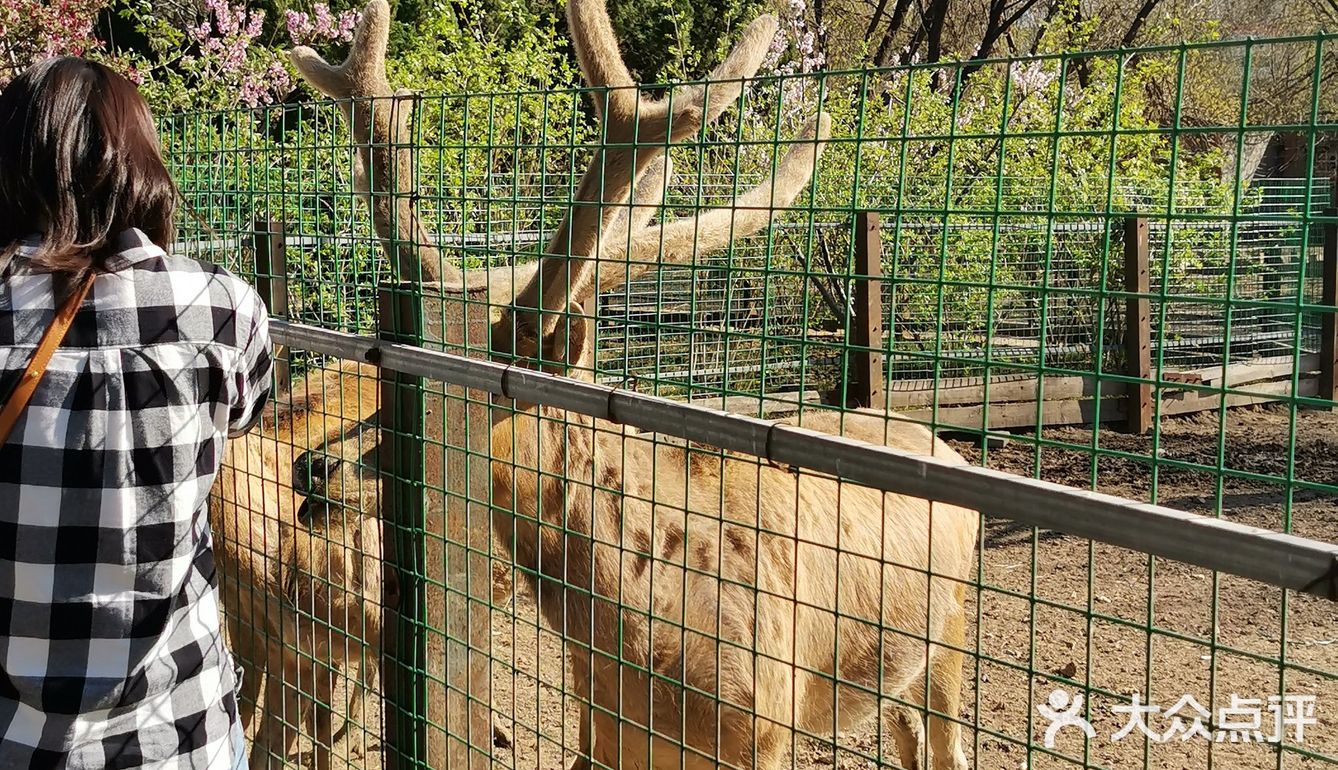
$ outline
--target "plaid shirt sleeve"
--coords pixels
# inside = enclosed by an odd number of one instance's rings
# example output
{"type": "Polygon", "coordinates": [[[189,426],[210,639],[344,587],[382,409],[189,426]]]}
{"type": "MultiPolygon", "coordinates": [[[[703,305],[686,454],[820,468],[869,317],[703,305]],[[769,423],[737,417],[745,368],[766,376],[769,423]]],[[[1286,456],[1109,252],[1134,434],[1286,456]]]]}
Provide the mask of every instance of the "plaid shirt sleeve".
{"type": "Polygon", "coordinates": [[[250,330],[241,349],[240,365],[234,375],[236,398],[229,415],[229,437],[238,437],[250,431],[259,421],[264,407],[270,395],[273,368],[268,313],[258,294],[247,287],[245,291],[248,314],[239,314],[239,318],[250,319],[246,326],[250,330]]]}

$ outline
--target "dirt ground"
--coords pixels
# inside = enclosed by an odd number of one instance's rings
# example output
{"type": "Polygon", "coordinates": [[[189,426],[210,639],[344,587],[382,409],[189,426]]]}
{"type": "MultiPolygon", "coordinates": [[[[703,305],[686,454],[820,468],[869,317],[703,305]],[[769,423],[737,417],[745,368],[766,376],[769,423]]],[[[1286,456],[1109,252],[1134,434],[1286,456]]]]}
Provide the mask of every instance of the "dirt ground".
{"type": "MultiPolygon", "coordinates": [[[[1132,552],[992,520],[985,525],[980,590],[970,599],[961,718],[969,766],[988,770],[1031,768],[1313,768],[1338,766],[1338,604],[1293,594],[1283,599],[1281,590],[1132,552]],[[1315,696],[1314,717],[1299,740],[1290,726],[1285,733],[1290,752],[1263,743],[1210,742],[1201,735],[1179,738],[1195,722],[1192,706],[1181,709],[1181,728],[1169,741],[1145,739],[1139,731],[1112,741],[1128,718],[1110,710],[1134,694],[1165,711],[1187,694],[1213,714],[1202,723],[1214,731],[1219,708],[1230,706],[1232,695],[1265,703],[1284,684],[1288,695],[1315,696]],[[1097,734],[1087,742],[1076,727],[1059,730],[1052,750],[1043,749],[1046,722],[1036,711],[1056,688],[1090,695],[1089,716],[1097,734]]],[[[559,638],[538,619],[531,596],[517,590],[512,613],[498,611],[493,619],[493,708],[512,732],[512,746],[493,750],[495,766],[550,770],[564,766],[576,741],[576,708],[561,692],[572,689],[559,638]]],[[[1300,482],[1338,484],[1338,415],[1304,411],[1293,427],[1286,409],[1263,407],[1232,410],[1219,446],[1219,414],[1208,413],[1161,422],[1158,453],[1164,462],[1188,462],[1240,472],[1293,478],[1300,482]],[[1297,452],[1289,466],[1286,448],[1294,430],[1297,452]]],[[[1214,474],[1162,465],[1156,476],[1156,502],[1195,512],[1222,515],[1234,521],[1315,538],[1338,543],[1338,501],[1326,494],[1293,488],[1289,520],[1285,518],[1287,489],[1256,479],[1228,479],[1220,488],[1214,474]]],[[[1153,474],[1148,466],[1116,456],[1102,457],[1093,468],[1090,451],[1045,447],[1038,454],[1032,436],[1019,435],[1005,446],[988,450],[989,466],[1081,487],[1127,497],[1152,501],[1153,474]]],[[[863,729],[836,736],[836,743],[800,738],[794,756],[795,768],[878,768],[879,730],[872,720],[863,729]]],[[[1151,454],[1153,439],[1103,431],[1095,438],[1103,450],[1151,454]]],[[[1086,447],[1094,443],[1090,428],[1046,430],[1044,440],[1086,447]]],[[[1149,729],[1162,735],[1175,723],[1168,715],[1148,716],[1149,729]]],[[[883,738],[881,767],[898,767],[891,737],[883,738]]],[[[975,462],[982,450],[959,441],[954,446],[975,462]]],[[[1262,708],[1264,734],[1272,732],[1272,714],[1262,708]]],[[[361,766],[378,767],[374,752],[361,766]]]]}

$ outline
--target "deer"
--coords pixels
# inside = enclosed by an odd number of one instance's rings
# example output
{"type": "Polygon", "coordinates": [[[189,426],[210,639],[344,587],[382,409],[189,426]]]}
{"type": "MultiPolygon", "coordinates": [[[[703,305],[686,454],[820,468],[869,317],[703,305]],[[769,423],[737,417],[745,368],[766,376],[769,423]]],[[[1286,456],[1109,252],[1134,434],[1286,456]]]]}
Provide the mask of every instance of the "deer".
{"type": "MultiPolygon", "coordinates": [[[[348,425],[373,419],[378,407],[378,371],[366,364],[345,362],[329,367],[316,367],[294,381],[290,390],[271,399],[257,429],[231,439],[209,502],[209,521],[217,555],[221,600],[231,651],[241,671],[239,711],[245,729],[253,726],[262,685],[266,697],[249,754],[250,768],[280,767],[297,742],[297,725],[306,724],[312,733],[316,768],[328,768],[334,741],[330,705],[336,673],[358,663],[358,695],[351,699],[344,732],[362,716],[367,675],[374,671],[381,640],[382,600],[394,601],[394,586],[382,587],[380,519],[357,499],[332,500],[312,496],[309,483],[292,473],[300,458],[348,425]],[[367,660],[352,661],[350,643],[368,648],[367,660]]],[[[350,754],[366,750],[357,740],[350,754]]]]}
{"type": "MultiPolygon", "coordinates": [[[[562,633],[576,690],[583,695],[579,746],[570,770],[600,766],[628,768],[778,768],[796,731],[829,736],[875,715],[887,720],[904,768],[966,768],[958,721],[966,597],[979,530],[978,511],[853,485],[827,475],[775,466],[744,454],[671,444],[612,422],[500,394],[489,403],[492,527],[550,627],[562,633]]],[[[736,239],[761,230],[806,188],[830,135],[830,117],[821,112],[804,124],[769,179],[722,206],[651,226],[672,167],[664,148],[694,136],[719,118],[756,74],[778,27],[774,16],[762,14],[744,29],[737,44],[702,84],[677,87],[664,99],[645,96],[626,68],[603,0],[567,0],[566,12],[575,53],[603,135],[568,207],[537,260],[522,265],[463,271],[446,262],[416,209],[408,125],[414,92],[392,88],[384,75],[389,8],[384,0],[371,0],[365,7],[344,62],[333,66],[308,46],[289,52],[300,75],[317,91],[337,101],[357,149],[353,181],[387,257],[401,275],[449,293],[483,289],[500,314],[489,327],[490,355],[501,363],[589,381],[593,370],[594,297],[650,271],[724,248],[736,239]]],[[[809,411],[787,421],[802,428],[964,463],[968,462],[929,430],[886,413],[809,411]]]]}

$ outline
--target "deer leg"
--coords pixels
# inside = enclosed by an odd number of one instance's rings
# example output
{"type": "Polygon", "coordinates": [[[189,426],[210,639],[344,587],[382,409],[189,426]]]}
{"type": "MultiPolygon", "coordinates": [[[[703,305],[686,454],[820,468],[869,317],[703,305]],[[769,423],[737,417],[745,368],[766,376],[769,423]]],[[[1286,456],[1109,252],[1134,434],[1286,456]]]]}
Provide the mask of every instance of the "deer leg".
{"type": "Polygon", "coordinates": [[[238,694],[238,704],[239,716],[243,731],[248,730],[253,723],[264,677],[264,671],[246,658],[239,658],[242,679],[238,694]]]}
{"type": "MultiPolygon", "coordinates": [[[[620,665],[605,655],[585,650],[586,656],[599,655],[593,662],[594,681],[617,684],[595,688],[592,694],[592,703],[589,709],[593,727],[593,762],[598,766],[595,770],[645,770],[650,767],[650,738],[648,726],[650,711],[647,701],[649,682],[635,672],[622,670],[620,665]]],[[[667,750],[657,762],[666,762],[670,755],[667,750]]],[[[673,762],[674,770],[681,770],[681,764],[673,762]]],[[[583,691],[589,692],[591,688],[581,687],[583,691]]],[[[584,664],[590,666],[590,661],[585,659],[584,664]]]]}
{"type": "Polygon", "coordinates": [[[253,739],[248,761],[249,768],[260,770],[271,767],[271,760],[281,737],[281,725],[277,724],[283,717],[277,713],[281,708],[280,704],[282,697],[281,691],[274,683],[276,677],[269,677],[270,681],[266,683],[266,708],[260,713],[260,721],[253,739]]]}
{"type": "Polygon", "coordinates": [[[369,673],[370,665],[365,660],[357,666],[357,678],[349,684],[351,692],[348,702],[344,723],[341,728],[339,737],[348,736],[347,755],[351,758],[363,758],[366,752],[366,726],[364,722],[365,706],[368,695],[369,673]]]}
{"type": "Polygon", "coordinates": [[[960,707],[960,692],[963,655],[960,651],[964,638],[964,611],[957,611],[950,616],[944,629],[942,646],[937,647],[931,657],[928,670],[929,681],[929,707],[945,716],[928,715],[928,732],[935,770],[964,770],[969,766],[961,743],[960,726],[957,720],[960,707]]]}
{"type": "MultiPolygon", "coordinates": [[[[591,709],[590,710],[595,735],[592,750],[592,759],[595,770],[631,770],[645,767],[645,751],[641,752],[638,761],[636,756],[629,757],[632,763],[622,762],[619,753],[621,738],[619,734],[618,720],[614,713],[604,709],[591,709]]],[[[627,755],[627,746],[622,746],[623,753],[627,755]]]]}
{"type": "Polygon", "coordinates": [[[568,770],[591,770],[591,755],[592,743],[591,736],[593,707],[587,701],[580,704],[580,718],[577,755],[568,766],[568,770]]]}
{"type": "Polygon", "coordinates": [[[577,653],[571,656],[571,664],[573,681],[578,691],[577,697],[580,713],[577,755],[569,765],[568,770],[590,770],[592,753],[592,716],[594,710],[592,700],[587,700],[591,682],[589,661],[577,653]]]}
{"type": "Polygon", "coordinates": [[[291,682],[292,673],[288,665],[281,667],[272,667],[265,683],[266,703],[261,722],[254,741],[248,765],[255,770],[281,770],[297,741],[300,724],[303,720],[302,700],[295,682],[291,682]]]}
{"type": "MultiPolygon", "coordinates": [[[[720,706],[712,710],[699,702],[696,708],[689,706],[684,710],[690,715],[698,714],[704,716],[714,710],[718,713],[719,741],[693,747],[685,745],[682,750],[684,754],[683,766],[695,770],[719,769],[762,770],[769,767],[769,754],[774,753],[776,740],[769,740],[768,736],[774,736],[773,726],[764,719],[733,707],[720,706]],[[716,756],[705,756],[697,752],[703,749],[716,756]]],[[[690,695],[689,700],[697,700],[690,695]]]]}
{"type": "Polygon", "coordinates": [[[883,682],[885,696],[881,701],[880,711],[881,723],[895,742],[900,766],[904,770],[923,770],[927,765],[925,738],[925,719],[923,711],[926,700],[926,680],[929,670],[922,647],[917,656],[910,647],[885,651],[884,655],[889,671],[892,667],[891,660],[898,660],[908,669],[903,677],[895,676],[883,682]],[[900,700],[892,699],[892,695],[900,696],[900,700]]]}
{"type": "MultiPolygon", "coordinates": [[[[903,770],[920,770],[922,766],[921,759],[924,743],[924,722],[920,713],[913,708],[887,699],[882,707],[883,721],[896,744],[900,765],[903,770]]],[[[915,691],[923,691],[922,679],[908,691],[908,695],[915,691]]],[[[911,700],[922,700],[912,696],[911,700]]]]}
{"type": "Polygon", "coordinates": [[[332,668],[321,667],[320,671],[316,673],[313,702],[307,704],[310,714],[313,750],[313,770],[329,770],[331,765],[331,756],[333,748],[332,719],[332,704],[335,676],[332,668]]]}
{"type": "MultiPolygon", "coordinates": [[[[341,660],[342,670],[346,672],[352,667],[356,667],[356,676],[343,676],[348,692],[343,723],[338,731],[332,734],[332,743],[347,738],[347,756],[361,758],[365,756],[368,730],[365,720],[366,706],[374,677],[379,677],[379,645],[368,642],[361,655],[345,655],[341,660]]],[[[364,621],[364,629],[373,627],[372,621],[364,621]]],[[[379,608],[372,606],[370,612],[378,612],[379,608]]]]}
{"type": "MultiPolygon", "coordinates": [[[[237,692],[238,710],[239,720],[244,734],[250,730],[254,721],[263,682],[265,678],[265,668],[256,661],[256,651],[263,648],[260,629],[252,627],[243,628],[237,618],[236,611],[229,612],[225,610],[228,640],[231,647],[231,657],[239,669],[240,680],[237,692]]],[[[258,613],[252,608],[252,617],[265,617],[263,613],[258,613]]],[[[239,600],[235,606],[243,606],[239,600]]]]}
{"type": "Polygon", "coordinates": [[[757,731],[758,735],[757,744],[757,754],[755,767],[759,770],[774,770],[781,767],[781,760],[784,754],[784,739],[791,732],[773,724],[759,724],[757,731]]]}
{"type": "MultiPolygon", "coordinates": [[[[355,690],[355,686],[349,683],[348,687],[350,694],[346,703],[346,710],[343,722],[338,730],[332,730],[330,734],[330,746],[347,738],[350,742],[356,739],[352,736],[359,731],[352,729],[359,723],[361,711],[361,688],[355,690]]],[[[349,752],[352,757],[353,748],[349,747],[349,752]]],[[[361,749],[357,750],[357,755],[361,757],[361,749]]]]}
{"type": "Polygon", "coordinates": [[[511,602],[514,589],[510,565],[499,560],[491,561],[491,585],[492,603],[498,607],[505,607],[511,602]]]}
{"type": "Polygon", "coordinates": [[[684,751],[681,736],[670,738],[652,735],[650,724],[651,711],[646,692],[649,683],[639,676],[632,677],[632,683],[629,687],[627,673],[624,672],[623,696],[621,704],[600,704],[594,714],[595,726],[595,757],[606,755],[613,757],[617,770],[644,770],[648,768],[664,768],[668,770],[697,770],[693,763],[694,758],[702,758],[700,754],[684,751]]]}
{"type": "MultiPolygon", "coordinates": [[[[361,732],[356,728],[361,727],[364,708],[364,696],[366,685],[366,667],[358,664],[356,677],[350,677],[346,673],[353,662],[347,658],[342,661],[342,666],[344,687],[348,694],[345,704],[345,712],[343,722],[337,731],[332,731],[330,737],[331,745],[347,738],[351,741],[355,740],[354,735],[361,732]]],[[[358,756],[361,756],[361,742],[359,738],[358,756]]],[[[353,748],[349,747],[349,755],[353,756],[353,748]]]]}

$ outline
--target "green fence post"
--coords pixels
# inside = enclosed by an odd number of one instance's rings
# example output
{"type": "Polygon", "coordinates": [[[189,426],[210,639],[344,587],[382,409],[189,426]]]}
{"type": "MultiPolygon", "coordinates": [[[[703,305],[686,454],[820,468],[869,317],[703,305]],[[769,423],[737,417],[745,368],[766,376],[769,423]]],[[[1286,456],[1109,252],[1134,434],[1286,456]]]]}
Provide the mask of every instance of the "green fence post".
{"type": "Polygon", "coordinates": [[[862,407],[878,407],[883,400],[885,374],[882,352],[881,251],[880,217],[876,211],[859,211],[855,219],[855,272],[854,299],[850,326],[853,346],[858,348],[852,355],[846,403],[862,407]]]}
{"type": "Polygon", "coordinates": [[[1146,296],[1150,291],[1148,218],[1134,216],[1124,220],[1124,273],[1125,291],[1141,296],[1132,296],[1126,299],[1126,326],[1124,332],[1126,374],[1141,381],[1128,384],[1125,428],[1130,433],[1141,435],[1151,430],[1153,417],[1153,399],[1151,351],[1150,303],[1146,296]]]}
{"type": "MultiPolygon", "coordinates": [[[[257,290],[271,317],[287,318],[289,313],[285,229],[282,222],[258,217],[253,223],[252,240],[257,290]]],[[[286,346],[276,345],[274,351],[276,392],[285,393],[290,391],[291,380],[289,356],[286,346]]]]}
{"type": "MultiPolygon", "coordinates": [[[[1321,314],[1320,359],[1318,397],[1332,401],[1338,400],[1338,223],[1331,219],[1323,224],[1322,281],[1322,293],[1320,302],[1326,309],[1321,314]]],[[[1328,217],[1338,217],[1338,179],[1336,177],[1330,204],[1323,213],[1328,217]]]]}
{"type": "MultiPolygon", "coordinates": [[[[382,713],[385,726],[383,748],[384,770],[407,770],[418,765],[425,742],[425,664],[423,538],[423,390],[420,378],[382,368],[380,375],[381,403],[379,468],[384,481],[382,515],[386,525],[383,552],[385,591],[383,614],[382,713]]],[[[418,288],[405,285],[383,285],[379,292],[378,336],[385,341],[418,344],[420,336],[418,288]]]]}

